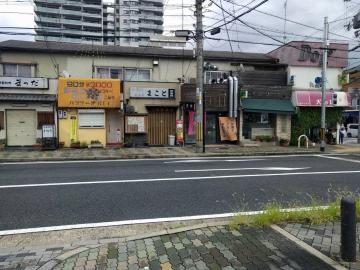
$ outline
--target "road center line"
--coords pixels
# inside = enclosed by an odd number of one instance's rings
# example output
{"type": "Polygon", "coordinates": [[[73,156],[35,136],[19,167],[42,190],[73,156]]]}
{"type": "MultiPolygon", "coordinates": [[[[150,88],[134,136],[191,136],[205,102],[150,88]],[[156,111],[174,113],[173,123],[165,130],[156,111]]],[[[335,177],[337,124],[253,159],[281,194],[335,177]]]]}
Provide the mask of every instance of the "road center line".
{"type": "Polygon", "coordinates": [[[332,159],[351,162],[357,163],[360,163],[360,160],[356,160],[345,158],[331,156],[317,155],[318,157],[332,159]]]}
{"type": "Polygon", "coordinates": [[[166,178],[144,179],[122,180],[93,181],[75,182],[60,182],[52,183],[32,184],[8,185],[0,186],[0,189],[23,188],[36,187],[62,186],[81,185],[106,184],[128,183],[151,182],[176,181],[204,180],[208,179],[209,180],[228,179],[239,178],[262,177],[280,176],[299,175],[315,175],[338,174],[355,174],[360,173],[360,169],[356,171],[329,171],[307,172],[280,173],[264,174],[255,174],[239,175],[213,176],[193,177],[171,178],[166,178]]]}
{"type": "Polygon", "coordinates": [[[285,171],[300,170],[309,169],[310,167],[297,168],[281,167],[256,167],[254,168],[226,168],[208,169],[198,169],[180,170],[175,170],[175,173],[182,172],[200,172],[219,171],[233,171],[252,170],[269,171],[273,170],[274,171],[285,171]]]}

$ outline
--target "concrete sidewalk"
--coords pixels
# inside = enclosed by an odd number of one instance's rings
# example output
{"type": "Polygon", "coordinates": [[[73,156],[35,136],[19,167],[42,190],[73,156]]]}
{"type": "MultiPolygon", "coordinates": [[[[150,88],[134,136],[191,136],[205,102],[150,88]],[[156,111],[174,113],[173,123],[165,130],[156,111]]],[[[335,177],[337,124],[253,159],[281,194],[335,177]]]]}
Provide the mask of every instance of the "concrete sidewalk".
{"type": "MultiPolygon", "coordinates": [[[[272,270],[301,269],[335,269],[328,263],[324,262],[271,228],[260,228],[242,227],[238,230],[230,231],[222,222],[211,224],[207,223],[194,226],[151,232],[150,225],[146,234],[126,237],[104,238],[82,242],[48,246],[30,246],[19,249],[22,245],[20,241],[11,251],[4,248],[0,248],[0,269],[33,270],[37,269],[44,270],[130,270],[134,269],[169,270],[174,269],[209,270],[230,270],[235,269],[246,270],[256,269],[263,270],[268,269],[272,270]]],[[[10,235],[0,239],[0,244],[7,241],[10,235]]],[[[119,228],[117,234],[123,233],[119,228]]]]}
{"type": "Polygon", "coordinates": [[[8,148],[4,150],[0,151],[0,162],[43,161],[68,160],[95,160],[118,159],[154,158],[173,158],[196,157],[227,156],[241,156],[264,155],[300,154],[307,154],[320,153],[318,147],[309,147],[309,149],[293,147],[267,146],[255,147],[243,147],[236,145],[212,145],[206,147],[206,153],[195,153],[193,146],[179,147],[158,147],[126,148],[114,149],[110,148],[106,149],[62,149],[51,151],[40,151],[21,149],[14,149],[8,148]]]}

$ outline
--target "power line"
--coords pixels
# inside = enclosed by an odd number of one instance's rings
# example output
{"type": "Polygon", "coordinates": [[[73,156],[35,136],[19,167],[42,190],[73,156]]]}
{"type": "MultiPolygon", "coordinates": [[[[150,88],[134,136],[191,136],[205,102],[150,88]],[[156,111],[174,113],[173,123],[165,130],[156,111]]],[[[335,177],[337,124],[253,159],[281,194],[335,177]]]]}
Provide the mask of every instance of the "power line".
{"type": "MultiPolygon", "coordinates": [[[[296,49],[301,51],[305,51],[302,49],[295,47],[297,46],[290,45],[288,42],[287,44],[259,30],[257,28],[250,25],[238,18],[236,19],[241,22],[243,24],[254,30],[267,37],[283,45],[295,48],[296,49]]],[[[213,3],[219,8],[221,9],[221,6],[212,0],[209,0],[213,3]]],[[[350,59],[348,58],[339,57],[331,56],[332,58],[345,59],[350,59]]],[[[235,18],[232,14],[225,10],[224,10],[226,13],[235,18]]],[[[360,59],[360,58],[352,58],[351,59],[359,59],[360,59]]]]}
{"type": "MultiPolygon", "coordinates": [[[[303,26],[309,28],[319,31],[323,31],[323,29],[317,28],[313,26],[309,25],[296,21],[290,19],[286,19],[288,21],[286,22],[289,22],[303,26]]],[[[256,12],[273,17],[283,20],[286,20],[283,17],[270,13],[262,11],[256,9],[252,9],[256,12]]],[[[328,33],[330,34],[352,40],[351,38],[338,34],[330,32],[328,33]]],[[[240,4],[234,3],[236,5],[242,7],[250,9],[249,8],[249,7],[240,4]]],[[[210,1],[214,3],[212,0],[210,0],[210,1]]],[[[233,3],[233,1],[230,2],[233,3]]],[[[231,13],[230,16],[232,16],[231,13]]]]}
{"type": "MultiPolygon", "coordinates": [[[[253,10],[254,10],[258,7],[269,1],[270,0],[264,0],[262,1],[258,4],[244,12],[239,15],[235,16],[232,17],[234,18],[229,21],[223,24],[218,26],[211,29],[210,29],[203,31],[205,33],[211,31],[212,29],[224,26],[232,22],[245,15],[249,13],[253,10]]],[[[215,4],[212,0],[210,0],[211,2],[215,4]]],[[[230,14],[227,12],[226,12],[226,13],[230,14]]]]}

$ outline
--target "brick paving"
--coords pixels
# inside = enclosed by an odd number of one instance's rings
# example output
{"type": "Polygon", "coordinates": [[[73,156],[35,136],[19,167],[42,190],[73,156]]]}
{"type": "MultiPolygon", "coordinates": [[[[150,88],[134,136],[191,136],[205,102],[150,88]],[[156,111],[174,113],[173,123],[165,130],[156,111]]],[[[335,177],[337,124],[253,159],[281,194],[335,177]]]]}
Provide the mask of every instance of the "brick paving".
{"type": "MultiPolygon", "coordinates": [[[[327,256],[337,261],[341,261],[340,249],[341,237],[341,227],[340,220],[336,222],[330,222],[326,224],[319,225],[301,224],[296,223],[294,224],[287,224],[282,226],[286,231],[295,236],[309,245],[318,250],[327,256]]],[[[360,269],[360,254],[359,250],[360,238],[360,222],[357,225],[357,256],[358,262],[352,264],[351,269],[360,269]]],[[[347,263],[343,263],[344,265],[348,265],[347,263]]]]}
{"type": "Polygon", "coordinates": [[[313,256],[270,228],[259,229],[261,228],[243,227],[236,231],[231,231],[224,226],[213,226],[170,234],[128,241],[123,238],[105,239],[107,243],[95,245],[87,245],[79,252],[60,260],[60,255],[70,247],[54,247],[32,252],[25,252],[14,254],[0,254],[0,269],[34,270],[39,268],[49,270],[143,270],[147,269],[154,270],[231,270],[235,269],[244,270],[263,269],[278,270],[302,269],[306,270],[317,269],[334,269],[313,256]],[[50,259],[56,259],[49,263],[50,259]]]}

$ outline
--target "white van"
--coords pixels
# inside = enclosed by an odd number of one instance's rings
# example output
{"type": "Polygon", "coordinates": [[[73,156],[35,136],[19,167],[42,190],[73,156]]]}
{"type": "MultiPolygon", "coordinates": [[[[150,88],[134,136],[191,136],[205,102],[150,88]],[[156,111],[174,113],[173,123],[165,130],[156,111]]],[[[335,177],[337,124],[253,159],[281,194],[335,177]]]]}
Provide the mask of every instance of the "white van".
{"type": "Polygon", "coordinates": [[[351,123],[353,124],[348,124],[347,127],[347,137],[357,137],[358,135],[359,124],[351,123]]]}

